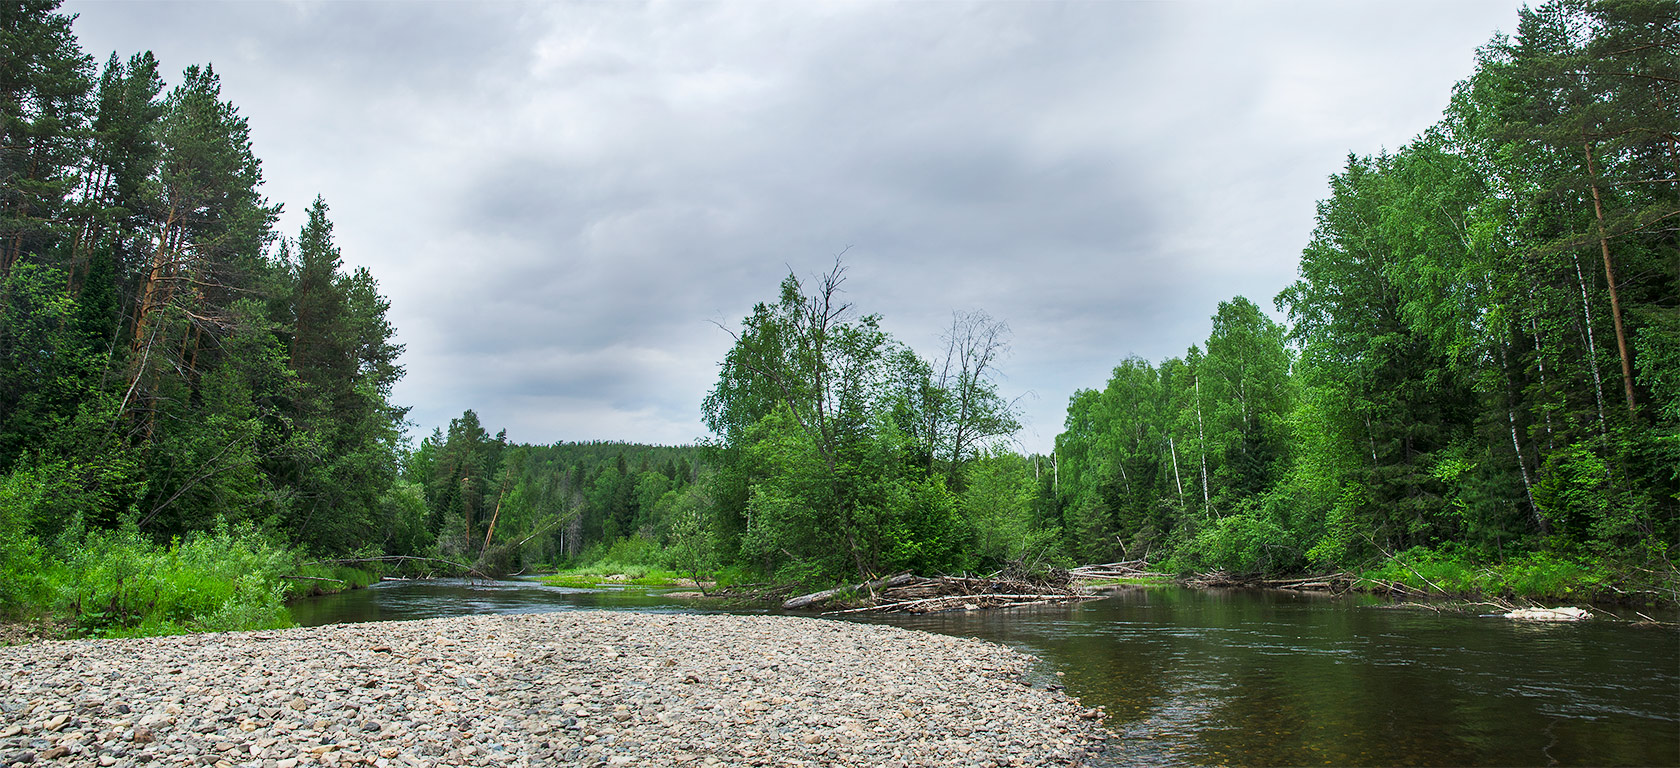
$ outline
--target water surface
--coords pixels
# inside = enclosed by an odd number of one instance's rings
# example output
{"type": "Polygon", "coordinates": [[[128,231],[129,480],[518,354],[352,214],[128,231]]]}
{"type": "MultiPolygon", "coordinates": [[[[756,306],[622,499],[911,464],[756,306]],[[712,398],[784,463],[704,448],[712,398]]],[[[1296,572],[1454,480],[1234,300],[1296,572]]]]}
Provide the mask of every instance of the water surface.
{"type": "MultiPolygon", "coordinates": [[[[1388,606],[1373,597],[1331,598],[1287,593],[1150,587],[1117,590],[1108,597],[1075,605],[907,616],[848,617],[1001,642],[1041,658],[1043,679],[1059,679],[1087,704],[1107,707],[1109,728],[1118,735],[1104,761],[1119,765],[1680,765],[1680,635],[1670,629],[1603,621],[1544,625],[1388,606]]],[[[294,617],[304,625],[472,614],[601,609],[671,612],[720,612],[714,604],[643,589],[582,590],[519,582],[391,582],[294,604],[294,617]]]]}

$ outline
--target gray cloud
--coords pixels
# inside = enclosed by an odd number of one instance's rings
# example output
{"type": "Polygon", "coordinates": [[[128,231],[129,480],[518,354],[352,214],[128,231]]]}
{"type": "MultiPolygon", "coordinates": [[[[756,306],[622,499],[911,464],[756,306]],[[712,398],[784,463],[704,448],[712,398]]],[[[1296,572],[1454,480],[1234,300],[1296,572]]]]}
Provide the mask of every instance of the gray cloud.
{"type": "Polygon", "coordinates": [[[912,346],[931,353],[953,309],[983,308],[1016,330],[1005,390],[1032,393],[1026,447],[1047,448],[1074,388],[1102,386],[1109,369],[1130,353],[1158,360],[1204,338],[1216,303],[1240,292],[1263,306],[1291,279],[1319,197],[1347,154],[1397,147],[1433,122],[1495,28],[1514,26],[1516,2],[1396,2],[982,3],[69,3],[89,52],[155,50],[169,71],[213,60],[231,98],[249,118],[272,198],[288,203],[287,233],[315,193],[327,198],[346,260],[371,267],[391,299],[410,374],[396,391],[424,432],[470,406],[521,441],[612,438],[680,443],[700,436],[699,404],[730,341],[712,322],[733,326],[754,302],[771,299],[788,268],[810,277],[849,245],[850,298],[912,346]]]}

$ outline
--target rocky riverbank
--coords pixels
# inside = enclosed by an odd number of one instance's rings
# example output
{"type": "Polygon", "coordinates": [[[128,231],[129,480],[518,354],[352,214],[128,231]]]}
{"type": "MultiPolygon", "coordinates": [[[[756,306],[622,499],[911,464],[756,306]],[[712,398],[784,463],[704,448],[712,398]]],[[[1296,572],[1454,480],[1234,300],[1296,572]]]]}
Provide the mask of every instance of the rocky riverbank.
{"type": "Polygon", "coordinates": [[[42,642],[0,649],[0,764],[151,765],[249,765],[278,768],[312,765],[438,766],[445,765],[1059,765],[1080,763],[1103,737],[1094,715],[1067,696],[1023,683],[1030,658],[992,643],[873,625],[779,616],[669,615],[582,611],[533,615],[470,617],[128,640],[42,642]]]}

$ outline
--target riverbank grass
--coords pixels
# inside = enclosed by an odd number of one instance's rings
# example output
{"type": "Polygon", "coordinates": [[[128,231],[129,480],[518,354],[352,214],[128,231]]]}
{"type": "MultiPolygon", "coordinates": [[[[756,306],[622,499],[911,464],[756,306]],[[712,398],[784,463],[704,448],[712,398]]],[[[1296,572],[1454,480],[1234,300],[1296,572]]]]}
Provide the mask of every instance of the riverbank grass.
{"type": "Polygon", "coordinates": [[[1433,549],[1418,547],[1395,555],[1375,568],[1361,572],[1355,587],[1372,591],[1384,591],[1388,584],[1398,584],[1418,592],[1448,596],[1485,596],[1539,600],[1638,602],[1672,601],[1678,575],[1631,566],[1588,555],[1570,556],[1544,551],[1523,554],[1495,563],[1481,562],[1451,547],[1433,549]]]}
{"type": "Polygon", "coordinates": [[[284,603],[290,599],[362,587],[380,580],[378,573],[351,567],[301,564],[301,557],[253,527],[221,527],[162,545],[132,530],[92,531],[48,546],[31,537],[9,540],[5,546],[29,556],[6,559],[7,568],[0,575],[0,616],[33,637],[45,632],[64,637],[136,637],[202,632],[288,628],[295,625],[284,603]]]}
{"type": "Polygon", "coordinates": [[[541,578],[542,583],[552,586],[582,588],[628,585],[660,587],[685,584],[686,575],[674,570],[670,561],[673,555],[653,541],[635,535],[614,541],[610,547],[598,544],[586,549],[569,567],[557,568],[553,574],[541,578]]]}
{"type": "Polygon", "coordinates": [[[602,586],[618,586],[627,585],[660,587],[667,586],[677,586],[682,583],[683,576],[673,571],[613,563],[603,563],[581,568],[567,570],[541,577],[541,582],[550,586],[581,588],[592,588],[602,586]]]}

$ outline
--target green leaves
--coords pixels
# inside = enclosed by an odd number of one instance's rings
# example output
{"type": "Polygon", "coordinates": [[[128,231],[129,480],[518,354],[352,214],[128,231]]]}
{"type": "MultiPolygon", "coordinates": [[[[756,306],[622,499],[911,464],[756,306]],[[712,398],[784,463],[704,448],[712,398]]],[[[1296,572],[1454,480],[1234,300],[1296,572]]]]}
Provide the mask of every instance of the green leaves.
{"type": "Polygon", "coordinates": [[[1243,299],[1221,304],[1206,346],[1152,370],[1142,361],[1124,361],[1103,391],[1076,393],[1057,444],[1061,470],[1055,496],[1074,551],[1091,557],[1105,550],[1102,539],[1139,543],[1160,532],[1182,557],[1203,567],[1278,569],[1302,555],[1319,567],[1350,566],[1375,553],[1457,541],[1496,555],[1535,547],[1639,554],[1680,537],[1680,409],[1676,409],[1680,338],[1680,231],[1665,223],[1680,215],[1679,87],[1680,9],[1671,2],[1550,3],[1523,11],[1517,36],[1483,48],[1477,73],[1458,88],[1444,120],[1392,154],[1353,156],[1331,182],[1294,283],[1276,297],[1292,324],[1285,347],[1282,330],[1243,299]],[[1147,435],[1168,437],[1163,451],[1147,435]]]}
{"type": "MultiPolygon", "coordinates": [[[[1018,500],[1008,511],[963,507],[956,492],[968,486],[967,469],[983,461],[981,453],[1019,428],[1010,406],[998,395],[992,377],[997,358],[1005,351],[1007,328],[981,313],[958,314],[948,335],[946,356],[932,365],[888,336],[875,315],[857,315],[840,295],[845,273],[840,265],[817,280],[811,294],[792,274],[782,282],[779,303],[758,305],[745,320],[704,407],[708,426],[718,435],[715,503],[724,552],[761,572],[796,581],[842,580],[908,569],[926,572],[959,570],[977,564],[994,565],[1011,549],[998,537],[1025,531],[1030,509],[1018,500]],[[985,550],[977,556],[975,543],[984,531],[985,550]]],[[[1025,474],[1011,475],[1017,489],[1032,488],[1025,474]]],[[[993,476],[987,493],[1007,495],[993,476]]]]}

